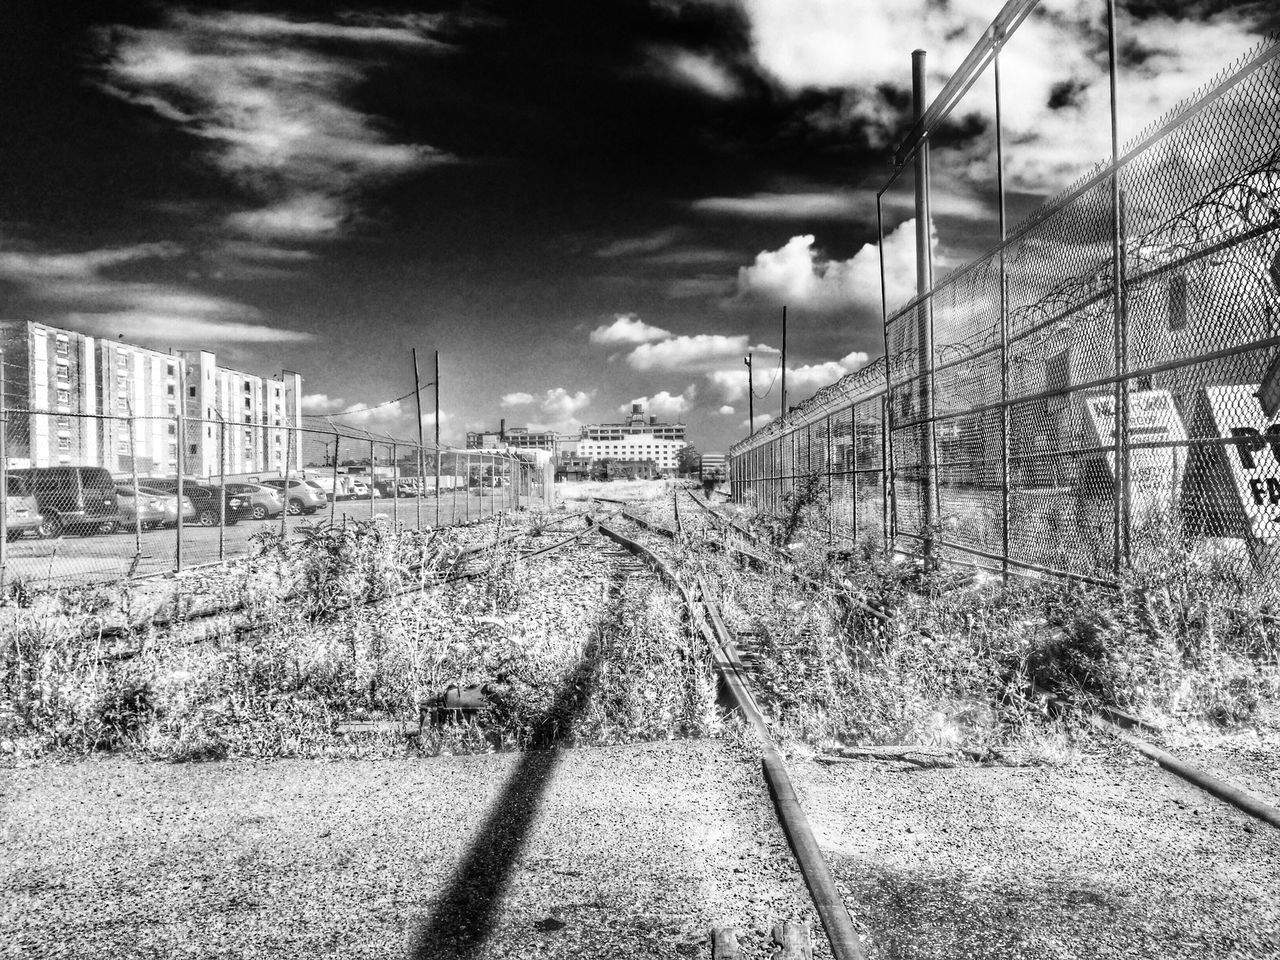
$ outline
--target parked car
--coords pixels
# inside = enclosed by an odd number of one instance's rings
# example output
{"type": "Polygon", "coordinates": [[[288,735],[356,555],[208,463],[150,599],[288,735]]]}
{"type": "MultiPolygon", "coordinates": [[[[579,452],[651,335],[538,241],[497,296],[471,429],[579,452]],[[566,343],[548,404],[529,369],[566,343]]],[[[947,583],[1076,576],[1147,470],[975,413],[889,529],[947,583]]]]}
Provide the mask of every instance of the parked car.
{"type": "Polygon", "coordinates": [[[118,509],[114,481],[108,471],[101,467],[59,467],[14,469],[8,472],[12,488],[18,495],[34,499],[42,519],[40,534],[46,537],[58,537],[64,530],[90,533],[113,530],[118,521],[118,509]]]}
{"type": "Polygon", "coordinates": [[[248,499],[251,509],[253,519],[262,520],[279,515],[284,509],[282,491],[274,487],[256,483],[227,483],[227,489],[230,493],[248,499]]]}
{"type": "Polygon", "coordinates": [[[419,494],[419,481],[416,479],[406,479],[398,482],[396,486],[396,496],[401,497],[417,497],[419,494]]]}
{"type": "Polygon", "coordinates": [[[39,537],[43,519],[39,511],[35,498],[18,493],[19,485],[11,481],[7,486],[5,500],[6,539],[13,540],[25,534],[39,537]]]}
{"type": "MultiPolygon", "coordinates": [[[[225,502],[223,521],[228,527],[252,515],[252,508],[248,500],[220,487],[184,479],[182,487],[183,495],[190,499],[195,509],[195,522],[203,526],[218,526],[220,521],[219,508],[219,498],[225,502]]],[[[147,480],[148,487],[177,493],[177,479],[147,480]]]]}
{"type": "MultiPolygon", "coordinates": [[[[310,481],[291,479],[288,482],[288,499],[287,508],[290,515],[304,514],[310,515],[328,504],[327,493],[322,488],[310,481]]],[[[286,481],[282,479],[264,479],[263,484],[284,492],[286,481]]]]}
{"type": "Polygon", "coordinates": [[[368,499],[370,495],[370,489],[368,484],[363,478],[348,476],[347,481],[353,499],[368,499]]]}
{"type": "Polygon", "coordinates": [[[176,527],[180,518],[183,523],[194,522],[197,517],[197,512],[194,504],[189,496],[184,495],[181,502],[181,511],[179,507],[179,502],[175,492],[153,488],[145,485],[139,487],[139,492],[145,495],[154,497],[161,502],[165,515],[160,525],[166,527],[176,527]]]}
{"type": "Polygon", "coordinates": [[[139,522],[143,530],[161,526],[165,521],[167,513],[162,495],[146,493],[140,487],[136,501],[132,484],[117,484],[116,489],[118,508],[118,524],[127,528],[134,528],[139,522]]]}

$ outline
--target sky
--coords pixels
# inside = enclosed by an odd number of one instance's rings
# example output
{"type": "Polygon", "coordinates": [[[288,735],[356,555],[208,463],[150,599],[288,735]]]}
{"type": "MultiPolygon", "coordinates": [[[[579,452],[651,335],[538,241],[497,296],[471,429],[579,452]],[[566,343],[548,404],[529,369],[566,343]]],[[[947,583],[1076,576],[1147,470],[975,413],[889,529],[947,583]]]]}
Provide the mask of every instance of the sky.
{"type": "MultiPolygon", "coordinates": [[[[879,263],[883,251],[889,307],[909,299],[914,279],[910,176],[885,194],[885,237],[877,235],[875,195],[892,174],[891,151],[910,125],[910,51],[927,49],[930,91],[938,90],[1001,7],[993,0],[565,0],[367,5],[323,2],[176,4],[7,0],[0,11],[0,313],[161,348],[214,349],[222,364],[265,375],[291,368],[304,375],[304,413],[407,438],[416,432],[414,401],[385,402],[413,391],[412,347],[418,350],[424,383],[441,352],[441,439],[461,444],[465,431],[506,424],[575,432],[580,424],[616,420],[637,400],[662,419],[683,421],[700,451],[724,450],[747,433],[746,352],[754,353],[757,427],[780,410],[781,307],[788,306],[788,400],[792,405],[883,352],[879,263]]],[[[1001,54],[1010,222],[1015,222],[1109,154],[1104,3],[1045,0],[1001,54]]],[[[1120,138],[1127,141],[1280,25],[1271,3],[1120,0],[1120,138]]],[[[986,75],[956,111],[933,147],[934,252],[940,274],[996,242],[993,89],[986,75]]],[[[436,417],[430,387],[422,403],[429,437],[436,417]]]]}

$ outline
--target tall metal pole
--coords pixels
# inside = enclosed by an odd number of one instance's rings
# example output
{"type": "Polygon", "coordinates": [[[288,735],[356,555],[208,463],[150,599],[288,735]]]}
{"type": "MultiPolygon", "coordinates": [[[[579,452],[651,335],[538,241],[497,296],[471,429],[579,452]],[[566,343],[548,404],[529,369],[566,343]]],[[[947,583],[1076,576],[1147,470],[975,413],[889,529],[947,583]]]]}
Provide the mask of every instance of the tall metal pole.
{"type": "Polygon", "coordinates": [[[412,348],[412,355],[414,372],[415,398],[417,417],[418,449],[417,457],[418,479],[416,486],[416,522],[419,530],[422,525],[422,504],[423,488],[425,484],[424,469],[424,450],[421,395],[420,379],[416,348],[412,348]]]}
{"type": "Polygon", "coordinates": [[[335,428],[333,444],[331,482],[330,509],[330,524],[335,523],[335,519],[338,483],[338,469],[339,459],[338,455],[339,447],[339,436],[335,428]]]}
{"type": "Polygon", "coordinates": [[[896,546],[896,479],[893,440],[893,383],[887,308],[887,293],[884,258],[884,237],[882,196],[877,194],[877,233],[884,344],[885,383],[886,389],[881,408],[881,448],[882,518],[885,550],[892,555],[896,546]]]}
{"type": "MultiPolygon", "coordinates": [[[[176,421],[175,430],[177,441],[176,474],[176,497],[178,517],[175,526],[175,568],[179,573],[182,569],[183,555],[183,507],[186,445],[185,430],[185,397],[179,397],[176,406],[176,421]]],[[[180,373],[179,382],[186,384],[185,363],[179,358],[180,373]]]]}
{"type": "Polygon", "coordinates": [[[754,394],[753,381],[752,352],[749,352],[744,362],[748,370],[748,390],[749,412],[749,435],[754,435],[754,394]]]}
{"type": "Polygon", "coordinates": [[[0,349],[0,601],[4,596],[6,567],[8,558],[7,503],[8,496],[7,463],[7,416],[5,398],[5,385],[4,352],[0,349]]]}
{"type": "Polygon", "coordinates": [[[785,416],[787,411],[786,363],[787,357],[787,308],[784,304],[782,308],[782,340],[781,369],[780,373],[781,381],[780,415],[785,416]]]}
{"type": "Polygon", "coordinates": [[[1114,442],[1115,488],[1113,523],[1114,572],[1117,577],[1130,560],[1129,530],[1130,474],[1128,443],[1128,385],[1125,377],[1127,365],[1127,321],[1124,294],[1123,233],[1123,199],[1119,184],[1119,152],[1117,98],[1117,77],[1118,57],[1115,0],[1108,0],[1107,7],[1110,106],[1112,235],[1114,367],[1116,379],[1114,393],[1114,442]]]}
{"type": "Polygon", "coordinates": [[[1001,369],[1001,456],[1002,580],[1007,584],[1009,575],[1010,529],[1010,460],[1009,355],[1008,348],[1009,338],[1005,242],[1007,238],[1006,203],[1004,183],[1002,117],[1002,94],[1000,64],[1000,48],[1004,40],[1003,33],[993,37],[995,48],[993,59],[995,110],[996,165],[1000,239],[999,270],[1000,347],[1001,369]]]}
{"type": "Polygon", "coordinates": [[[219,544],[218,549],[219,562],[225,558],[225,518],[227,496],[226,487],[226,421],[219,413],[219,544]]]}
{"type": "Polygon", "coordinates": [[[435,464],[435,509],[436,517],[435,524],[438,528],[440,521],[440,484],[441,462],[440,441],[440,379],[439,350],[434,350],[434,407],[435,413],[434,422],[435,464]]]}
{"type": "Polygon", "coordinates": [[[284,509],[281,514],[281,536],[282,544],[287,535],[287,519],[291,502],[290,480],[291,464],[295,442],[294,429],[286,426],[286,456],[284,466],[283,484],[284,498],[284,509]]]}
{"type": "MultiPolygon", "coordinates": [[[[928,565],[932,560],[933,540],[936,521],[933,434],[934,436],[932,378],[933,358],[931,289],[932,285],[929,178],[929,132],[925,130],[915,153],[915,195],[917,294],[921,299],[917,309],[917,338],[921,433],[920,476],[924,558],[928,565]]],[[[912,97],[914,122],[920,122],[927,108],[926,93],[925,50],[915,50],[912,54],[912,97]]]]}

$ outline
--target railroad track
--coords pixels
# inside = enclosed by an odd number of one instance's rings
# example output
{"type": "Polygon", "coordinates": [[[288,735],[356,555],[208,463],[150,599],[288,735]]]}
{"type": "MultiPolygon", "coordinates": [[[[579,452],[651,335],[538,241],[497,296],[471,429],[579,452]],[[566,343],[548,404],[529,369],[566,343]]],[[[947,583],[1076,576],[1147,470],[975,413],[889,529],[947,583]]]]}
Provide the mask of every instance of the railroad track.
{"type": "MultiPolygon", "coordinates": [[[[1159,730],[1126,712],[1108,704],[1081,705],[1033,686],[1031,692],[1056,710],[1082,713],[1089,724],[1098,731],[1116,739],[1160,765],[1163,769],[1209,794],[1264,822],[1280,828],[1280,809],[1236,784],[1196,767],[1138,734],[1159,734],[1159,730]]],[[[686,497],[702,509],[702,515],[712,519],[719,530],[731,529],[757,546],[762,546],[750,533],[728,518],[722,517],[694,494],[686,490],[686,497]]],[[[845,599],[890,630],[903,629],[890,613],[861,598],[844,591],[845,599]]],[[[818,590],[824,586],[820,582],[789,569],[777,559],[767,559],[764,564],[772,569],[787,573],[807,589],[818,590]]],[[[756,662],[759,650],[756,631],[748,629],[744,655],[748,663],[756,662]]],[[[768,557],[762,550],[758,556],[768,557]]]]}
{"type": "MultiPolygon", "coordinates": [[[[736,639],[724,622],[704,578],[700,574],[694,585],[685,584],[659,552],[597,519],[595,529],[652,568],[659,578],[679,594],[691,629],[700,633],[711,651],[716,671],[734,705],[754,733],[762,752],[762,767],[779,819],[823,925],[833,956],[839,960],[865,960],[865,953],[846,906],[794,788],[783,755],[758,704],[751,682],[749,668],[739,653],[736,639]]],[[[675,538],[676,530],[640,520],[624,511],[621,515],[638,529],[659,540],[650,543],[666,543],[675,538]],[[655,533],[656,526],[664,532],[655,533]]]]}

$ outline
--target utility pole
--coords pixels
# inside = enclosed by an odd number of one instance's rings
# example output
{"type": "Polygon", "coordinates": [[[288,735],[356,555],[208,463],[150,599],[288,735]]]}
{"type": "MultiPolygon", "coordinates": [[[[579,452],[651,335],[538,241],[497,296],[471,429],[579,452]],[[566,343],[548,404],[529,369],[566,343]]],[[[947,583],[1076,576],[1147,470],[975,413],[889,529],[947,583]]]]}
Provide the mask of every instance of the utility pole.
{"type": "Polygon", "coordinates": [[[435,465],[435,494],[436,526],[439,527],[441,458],[440,447],[440,385],[439,352],[437,348],[434,352],[434,403],[435,415],[434,419],[435,465]]]}
{"type": "Polygon", "coordinates": [[[422,498],[425,484],[424,469],[423,433],[422,418],[421,389],[416,348],[412,348],[412,355],[414,371],[415,397],[417,416],[418,448],[417,462],[418,470],[418,481],[416,485],[417,527],[420,531],[422,524],[422,498]]]}
{"type": "Polygon", "coordinates": [[[749,427],[750,435],[754,435],[754,398],[753,379],[752,354],[750,351],[745,359],[744,357],[744,363],[748,369],[748,389],[749,411],[749,427]]]}
{"type": "Polygon", "coordinates": [[[784,304],[782,308],[782,343],[781,366],[781,416],[785,416],[788,410],[787,403],[786,370],[787,344],[787,308],[784,304]]]}

